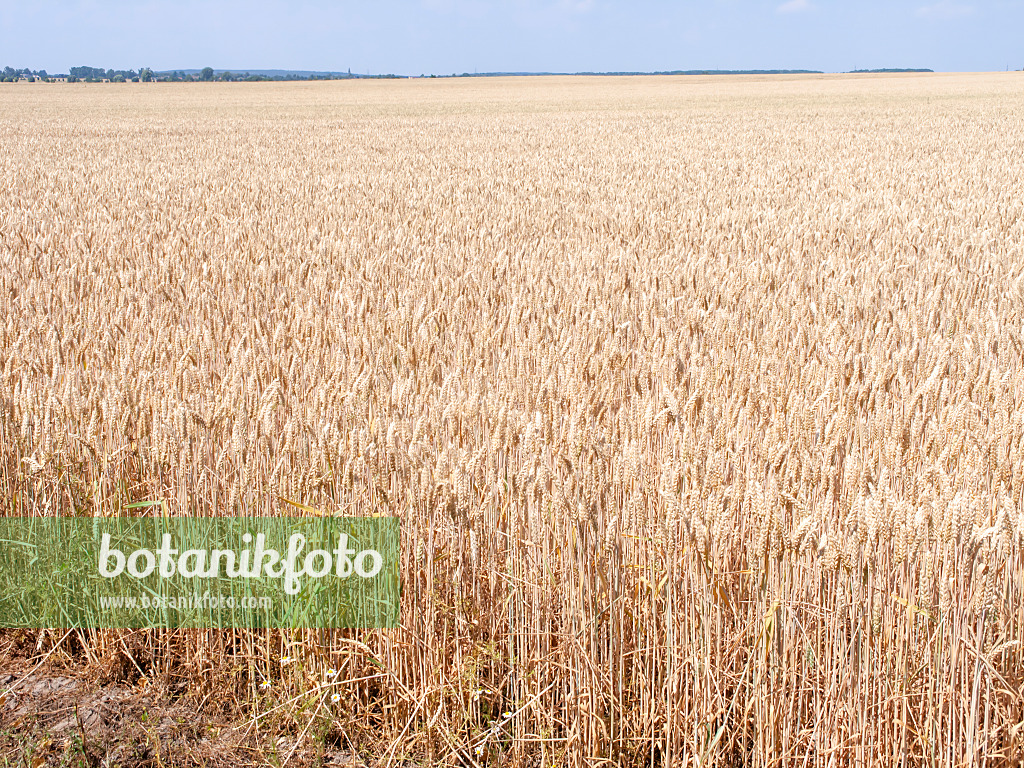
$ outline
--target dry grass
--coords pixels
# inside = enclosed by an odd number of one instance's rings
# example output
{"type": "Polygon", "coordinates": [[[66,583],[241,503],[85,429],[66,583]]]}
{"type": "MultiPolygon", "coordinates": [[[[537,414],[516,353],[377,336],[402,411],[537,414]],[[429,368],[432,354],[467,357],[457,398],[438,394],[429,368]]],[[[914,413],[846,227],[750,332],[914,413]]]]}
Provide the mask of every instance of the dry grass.
{"type": "Polygon", "coordinates": [[[1014,73],[984,76],[563,79],[140,86],[11,86],[0,97],[0,494],[7,514],[117,514],[132,500],[166,498],[176,514],[284,513],[279,495],[342,514],[398,513],[403,525],[403,629],[360,633],[81,633],[89,657],[142,648],[144,680],[184,679],[201,707],[230,691],[252,718],[280,702],[293,739],[342,738],[388,766],[416,758],[437,764],[774,766],[1015,765],[1022,761],[1024,377],[1024,89],[1014,73]],[[341,670],[341,702],[309,690],[329,665],[341,670]]]}

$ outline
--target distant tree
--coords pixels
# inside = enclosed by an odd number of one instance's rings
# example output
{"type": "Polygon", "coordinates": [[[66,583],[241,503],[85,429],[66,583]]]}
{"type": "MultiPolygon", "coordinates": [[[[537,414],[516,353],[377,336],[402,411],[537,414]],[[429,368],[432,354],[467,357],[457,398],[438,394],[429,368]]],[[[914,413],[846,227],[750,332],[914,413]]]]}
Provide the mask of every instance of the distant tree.
{"type": "Polygon", "coordinates": [[[87,80],[101,79],[107,76],[102,68],[96,68],[84,66],[79,67],[70,67],[70,74],[78,79],[87,80]]]}
{"type": "Polygon", "coordinates": [[[139,80],[142,82],[151,82],[153,78],[153,71],[149,68],[142,68],[139,73],[139,80]]]}
{"type": "Polygon", "coordinates": [[[119,73],[110,78],[112,82],[119,83],[123,83],[126,81],[125,76],[119,73]]]}
{"type": "Polygon", "coordinates": [[[200,75],[200,79],[203,81],[212,81],[214,77],[214,70],[210,67],[206,67],[201,70],[200,75]]]}

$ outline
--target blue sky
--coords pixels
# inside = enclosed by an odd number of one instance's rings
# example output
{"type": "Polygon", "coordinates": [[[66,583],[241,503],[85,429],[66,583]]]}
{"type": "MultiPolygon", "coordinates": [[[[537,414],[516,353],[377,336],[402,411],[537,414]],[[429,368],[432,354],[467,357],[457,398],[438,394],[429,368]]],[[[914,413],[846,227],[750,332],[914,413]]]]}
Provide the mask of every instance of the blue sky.
{"type": "Polygon", "coordinates": [[[350,2],[259,0],[107,0],[0,0],[0,66],[43,68],[54,74],[78,65],[124,69],[148,66],[157,69],[212,67],[232,69],[283,68],[407,74],[488,71],[542,71],[797,68],[843,71],[855,68],[926,67],[941,71],[982,71],[1024,68],[1024,0],[706,0],[702,2],[591,0],[421,0],[350,2]]]}

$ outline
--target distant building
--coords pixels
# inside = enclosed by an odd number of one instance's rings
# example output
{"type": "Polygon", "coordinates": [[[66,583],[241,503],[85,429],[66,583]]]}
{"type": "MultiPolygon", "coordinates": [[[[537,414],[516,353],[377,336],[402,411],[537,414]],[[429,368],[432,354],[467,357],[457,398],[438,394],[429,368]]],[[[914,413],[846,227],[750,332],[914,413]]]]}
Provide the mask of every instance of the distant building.
{"type": "Polygon", "coordinates": [[[51,80],[56,83],[68,83],[68,76],[64,75],[56,75],[52,76],[51,80]]]}
{"type": "Polygon", "coordinates": [[[33,82],[37,79],[32,75],[23,74],[19,76],[19,82],[33,82]]]}

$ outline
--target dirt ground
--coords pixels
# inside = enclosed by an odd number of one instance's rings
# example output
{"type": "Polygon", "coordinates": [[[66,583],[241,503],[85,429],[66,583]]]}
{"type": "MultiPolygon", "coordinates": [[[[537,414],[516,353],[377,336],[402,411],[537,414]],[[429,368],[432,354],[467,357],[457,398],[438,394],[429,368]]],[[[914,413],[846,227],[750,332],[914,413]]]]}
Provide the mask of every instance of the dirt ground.
{"type": "Polygon", "coordinates": [[[203,702],[185,685],[147,679],[121,655],[69,665],[69,657],[37,653],[33,633],[5,633],[0,638],[0,767],[42,768],[48,766],[128,768],[194,766],[341,766],[366,768],[362,759],[343,747],[341,734],[289,732],[254,724],[232,696],[207,697],[203,702]]]}

